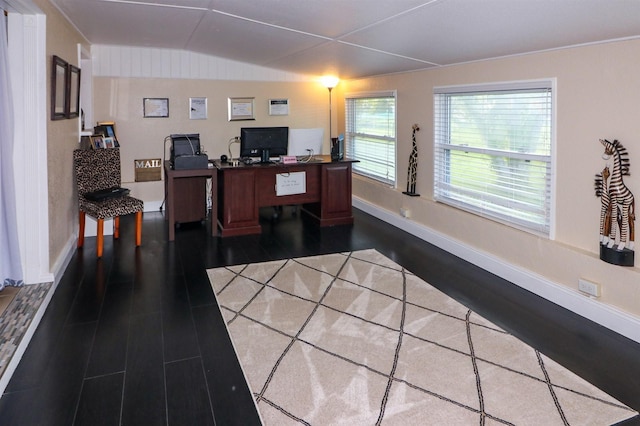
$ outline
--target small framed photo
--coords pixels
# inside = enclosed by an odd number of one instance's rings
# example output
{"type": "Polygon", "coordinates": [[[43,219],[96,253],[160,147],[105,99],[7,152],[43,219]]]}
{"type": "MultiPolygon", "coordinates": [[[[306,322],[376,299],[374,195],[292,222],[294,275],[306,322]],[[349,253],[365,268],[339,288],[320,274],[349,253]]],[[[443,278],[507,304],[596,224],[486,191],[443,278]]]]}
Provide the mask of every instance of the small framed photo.
{"type": "Polygon", "coordinates": [[[169,117],[169,98],[143,98],[143,116],[146,118],[153,118],[157,117],[162,118],[169,117]]]}
{"type": "Polygon", "coordinates": [[[254,104],[255,99],[252,97],[247,97],[241,98],[228,98],[228,121],[245,120],[255,120],[255,116],[254,111],[255,111],[254,104]]]}
{"type": "Polygon", "coordinates": [[[115,139],[112,137],[105,137],[104,136],[103,141],[104,148],[115,148],[115,139]]]}
{"type": "Polygon", "coordinates": [[[189,118],[193,120],[202,119],[207,119],[207,97],[193,97],[189,99],[189,118]]]}
{"type": "Polygon", "coordinates": [[[104,136],[102,135],[93,135],[89,138],[91,138],[91,144],[93,149],[101,149],[105,148],[104,143],[104,136]]]}
{"type": "Polygon", "coordinates": [[[288,115],[289,113],[289,103],[288,99],[269,99],[269,115],[273,116],[288,115]]]}

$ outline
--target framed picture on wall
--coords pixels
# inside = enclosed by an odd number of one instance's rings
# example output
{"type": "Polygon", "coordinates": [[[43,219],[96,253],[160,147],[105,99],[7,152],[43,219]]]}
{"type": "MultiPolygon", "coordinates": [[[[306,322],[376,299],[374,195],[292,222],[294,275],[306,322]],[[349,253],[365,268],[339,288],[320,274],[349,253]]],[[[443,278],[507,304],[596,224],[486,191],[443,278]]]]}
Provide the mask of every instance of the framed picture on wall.
{"type": "Polygon", "coordinates": [[[228,121],[243,120],[255,120],[254,107],[254,97],[247,97],[245,98],[228,98],[228,121]]]}
{"type": "Polygon", "coordinates": [[[207,119],[207,97],[193,97],[189,99],[189,118],[193,120],[202,119],[207,119]]]}
{"type": "Polygon", "coordinates": [[[162,118],[169,117],[169,98],[143,98],[143,116],[146,118],[152,117],[151,118],[157,117],[162,118]]]}
{"type": "Polygon", "coordinates": [[[67,84],[68,63],[59,57],[54,55],[52,63],[51,96],[51,120],[58,120],[66,118],[67,108],[67,84]]]}
{"type": "Polygon", "coordinates": [[[71,64],[68,65],[69,71],[67,74],[67,89],[66,87],[68,101],[66,107],[66,118],[74,118],[80,116],[80,79],[81,69],[71,64]]]}
{"type": "Polygon", "coordinates": [[[269,115],[273,116],[280,115],[289,115],[289,99],[269,99],[269,115]]]}

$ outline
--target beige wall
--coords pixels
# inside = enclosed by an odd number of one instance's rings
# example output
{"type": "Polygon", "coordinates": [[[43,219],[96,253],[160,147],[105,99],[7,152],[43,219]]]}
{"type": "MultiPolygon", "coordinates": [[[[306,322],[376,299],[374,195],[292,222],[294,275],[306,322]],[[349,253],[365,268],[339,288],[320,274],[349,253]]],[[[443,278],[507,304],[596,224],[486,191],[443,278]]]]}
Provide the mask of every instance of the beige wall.
{"type": "MultiPolygon", "coordinates": [[[[117,136],[121,144],[122,178],[124,184],[132,190],[132,195],[142,198],[146,202],[163,201],[163,182],[135,182],[134,159],[164,158],[165,147],[164,138],[173,133],[200,133],[203,148],[210,158],[218,158],[223,154],[228,154],[229,140],[240,133],[240,127],[265,126],[287,126],[291,128],[305,128],[324,127],[326,136],[328,129],[328,91],[317,82],[255,82],[178,79],[96,77],[93,82],[94,110],[95,121],[115,121],[117,136]],[[255,97],[255,121],[228,121],[227,97],[255,97]],[[169,98],[169,118],[143,118],[143,101],[144,97],[156,97],[169,98]],[[208,105],[208,118],[204,120],[189,120],[189,97],[206,97],[208,105]],[[268,116],[268,100],[273,98],[289,98],[290,112],[288,116],[268,116]]],[[[233,143],[231,150],[234,157],[238,157],[239,145],[233,143]]],[[[328,154],[328,135],[325,150],[328,154]]],[[[165,149],[168,157],[169,143],[165,149]]]]}
{"type": "MultiPolygon", "coordinates": [[[[640,269],[614,266],[598,260],[598,243],[600,202],[594,193],[594,175],[600,172],[605,164],[598,138],[619,139],[628,150],[631,162],[631,176],[625,177],[625,184],[640,198],[640,173],[634,171],[640,169],[640,78],[636,75],[640,65],[640,40],[604,44],[467,64],[425,71],[342,82],[336,91],[341,98],[346,92],[396,89],[398,94],[398,189],[392,189],[361,178],[354,180],[354,195],[397,214],[401,207],[410,208],[412,220],[450,238],[576,291],[579,277],[602,283],[602,302],[640,316],[640,269]],[[536,79],[557,78],[556,201],[556,240],[537,237],[433,202],[433,86],[536,79]],[[417,198],[403,196],[400,192],[406,188],[406,173],[411,146],[411,128],[417,122],[421,129],[418,133],[419,164],[417,190],[422,196],[417,198]]],[[[344,112],[340,111],[340,127],[344,128],[344,112]]]]}
{"type": "MultiPolygon", "coordinates": [[[[78,134],[78,118],[52,121],[49,119],[47,125],[47,150],[49,206],[49,242],[50,264],[54,266],[60,256],[66,255],[65,251],[70,237],[77,233],[77,204],[75,196],[72,157],[72,150],[77,148],[78,134]]],[[[88,43],[47,0],[33,0],[46,16],[46,29],[47,99],[50,99],[51,85],[49,77],[51,72],[52,56],[56,55],[74,65],[79,66],[77,46],[79,42],[88,48],[88,43]]]]}

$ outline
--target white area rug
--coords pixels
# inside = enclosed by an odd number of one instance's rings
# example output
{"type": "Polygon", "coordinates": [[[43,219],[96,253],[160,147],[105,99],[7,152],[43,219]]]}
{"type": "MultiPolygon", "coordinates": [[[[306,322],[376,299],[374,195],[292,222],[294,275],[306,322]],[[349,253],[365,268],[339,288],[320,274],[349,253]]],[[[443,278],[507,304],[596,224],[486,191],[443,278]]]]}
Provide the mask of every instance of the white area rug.
{"type": "Polygon", "coordinates": [[[396,425],[608,425],[635,416],[635,412],[431,286],[374,250],[359,251],[212,269],[208,275],[265,425],[373,425],[377,424],[396,425]]]}

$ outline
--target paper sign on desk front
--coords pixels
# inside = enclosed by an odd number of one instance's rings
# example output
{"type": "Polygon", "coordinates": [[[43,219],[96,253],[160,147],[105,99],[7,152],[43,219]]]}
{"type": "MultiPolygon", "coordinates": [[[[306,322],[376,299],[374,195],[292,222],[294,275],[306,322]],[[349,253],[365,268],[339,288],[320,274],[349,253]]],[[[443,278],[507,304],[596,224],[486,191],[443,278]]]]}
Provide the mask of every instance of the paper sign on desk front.
{"type": "Polygon", "coordinates": [[[306,172],[292,172],[290,173],[282,173],[276,175],[276,195],[279,196],[299,194],[303,194],[306,193],[306,172]]]}

